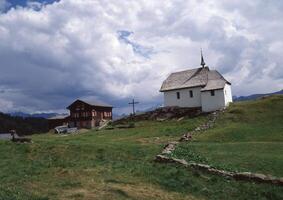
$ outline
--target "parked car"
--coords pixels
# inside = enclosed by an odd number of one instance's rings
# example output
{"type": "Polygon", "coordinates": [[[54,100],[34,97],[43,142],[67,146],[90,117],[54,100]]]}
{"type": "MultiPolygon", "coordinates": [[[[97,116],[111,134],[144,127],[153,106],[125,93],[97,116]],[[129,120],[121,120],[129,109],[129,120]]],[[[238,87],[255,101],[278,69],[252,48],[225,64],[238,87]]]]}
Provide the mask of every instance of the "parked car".
{"type": "Polygon", "coordinates": [[[63,126],[59,126],[55,127],[55,133],[60,134],[66,134],[73,133],[77,132],[78,129],[76,127],[74,128],[69,128],[68,126],[64,125],[63,126]]]}

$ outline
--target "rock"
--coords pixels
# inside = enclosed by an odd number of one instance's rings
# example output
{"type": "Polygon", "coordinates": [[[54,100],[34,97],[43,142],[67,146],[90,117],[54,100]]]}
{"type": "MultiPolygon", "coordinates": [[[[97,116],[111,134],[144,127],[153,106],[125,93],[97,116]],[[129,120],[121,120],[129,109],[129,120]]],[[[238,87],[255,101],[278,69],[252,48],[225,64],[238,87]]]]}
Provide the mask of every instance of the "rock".
{"type": "Polygon", "coordinates": [[[165,118],[157,118],[156,120],[160,122],[165,121],[167,119],[165,118]]]}
{"type": "Polygon", "coordinates": [[[233,175],[233,179],[234,178],[237,180],[250,180],[251,178],[252,173],[250,172],[242,172],[238,173],[236,173],[233,175]]]}
{"type": "Polygon", "coordinates": [[[155,161],[157,162],[166,163],[175,163],[183,165],[183,166],[187,166],[189,164],[183,159],[179,159],[169,158],[163,155],[158,155],[155,157],[155,161]]]}
{"type": "Polygon", "coordinates": [[[189,165],[200,170],[203,170],[208,171],[208,169],[212,168],[208,165],[202,164],[192,163],[189,165]]]}
{"type": "MultiPolygon", "coordinates": [[[[252,174],[250,178],[255,181],[258,182],[264,182],[268,181],[267,177],[265,176],[267,175],[259,174],[252,174]]],[[[270,179],[271,177],[270,178],[269,176],[269,180],[271,180],[273,179],[270,179]]]]}
{"type": "Polygon", "coordinates": [[[191,108],[173,107],[162,107],[164,108],[159,108],[153,111],[151,111],[144,113],[139,113],[134,116],[128,116],[124,118],[116,120],[113,122],[116,124],[124,123],[130,120],[148,120],[165,119],[165,120],[170,119],[182,119],[182,117],[193,117],[197,116],[201,114],[201,108],[191,108]]]}
{"type": "Polygon", "coordinates": [[[233,173],[231,172],[226,171],[222,170],[220,170],[210,167],[212,168],[207,169],[209,170],[207,171],[217,175],[224,177],[232,177],[233,175],[233,173]]]}
{"type": "Polygon", "coordinates": [[[167,113],[166,112],[165,116],[168,120],[169,119],[173,118],[174,114],[175,113],[169,113],[171,112],[167,113]]]}
{"type": "Polygon", "coordinates": [[[183,135],[179,140],[180,142],[185,141],[191,141],[192,139],[192,132],[190,132],[183,134],[183,135]]]}
{"type": "Polygon", "coordinates": [[[283,186],[283,178],[280,178],[278,181],[278,185],[283,186]]]}
{"type": "Polygon", "coordinates": [[[157,155],[155,158],[155,161],[158,162],[164,163],[162,162],[168,162],[168,158],[165,156],[161,155],[157,155]]]}
{"type": "Polygon", "coordinates": [[[198,127],[194,130],[197,131],[201,131],[201,129],[202,128],[198,127]]]}
{"type": "Polygon", "coordinates": [[[187,161],[186,161],[183,159],[172,159],[173,162],[183,165],[187,166],[188,165],[187,161]]]}
{"type": "Polygon", "coordinates": [[[179,143],[177,142],[172,142],[167,144],[166,144],[162,152],[162,154],[169,154],[173,151],[175,150],[176,143],[177,144],[179,143]]]}

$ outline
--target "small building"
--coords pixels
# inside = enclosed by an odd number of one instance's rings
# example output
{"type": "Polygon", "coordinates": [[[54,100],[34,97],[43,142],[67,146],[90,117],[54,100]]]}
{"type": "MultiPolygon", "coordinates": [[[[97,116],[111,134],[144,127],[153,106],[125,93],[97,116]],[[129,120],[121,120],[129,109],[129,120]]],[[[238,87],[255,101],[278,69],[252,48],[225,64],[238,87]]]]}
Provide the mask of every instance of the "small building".
{"type": "Polygon", "coordinates": [[[63,114],[62,115],[58,115],[50,118],[48,118],[48,124],[49,130],[52,129],[53,129],[58,126],[67,125],[68,125],[69,117],[69,115],[63,114]]]}
{"type": "Polygon", "coordinates": [[[200,108],[204,112],[209,112],[217,110],[224,108],[229,105],[232,100],[231,83],[226,80],[218,71],[214,70],[210,70],[208,66],[206,66],[202,54],[201,57],[201,67],[193,69],[172,73],[163,83],[161,87],[160,92],[164,93],[164,107],[173,106],[185,107],[200,108]]]}
{"type": "Polygon", "coordinates": [[[68,119],[68,121],[69,127],[86,128],[92,128],[100,125],[103,121],[107,121],[112,120],[112,106],[105,103],[103,103],[95,101],[90,102],[88,101],[77,100],[67,107],[70,111],[70,115],[68,119]]]}

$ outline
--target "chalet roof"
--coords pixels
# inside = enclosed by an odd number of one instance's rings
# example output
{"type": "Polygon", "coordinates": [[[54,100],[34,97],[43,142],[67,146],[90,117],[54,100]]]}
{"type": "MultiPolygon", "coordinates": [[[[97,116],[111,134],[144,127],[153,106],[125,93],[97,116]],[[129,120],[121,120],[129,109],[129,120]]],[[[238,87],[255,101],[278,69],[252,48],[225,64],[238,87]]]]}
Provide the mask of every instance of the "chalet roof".
{"type": "Polygon", "coordinates": [[[110,105],[106,103],[105,103],[95,100],[90,100],[92,101],[88,100],[81,100],[79,99],[75,101],[66,108],[68,108],[78,101],[80,101],[89,105],[99,107],[112,107],[110,108],[114,107],[110,105]]]}
{"type": "Polygon", "coordinates": [[[178,72],[172,73],[163,83],[160,90],[162,92],[179,89],[189,88],[196,87],[202,87],[202,91],[218,89],[224,88],[225,84],[226,83],[230,84],[219,72],[215,70],[211,70],[207,67],[199,67],[201,68],[197,68],[178,72]]]}
{"type": "Polygon", "coordinates": [[[88,104],[93,106],[104,107],[114,107],[111,105],[97,100],[80,100],[88,104]]]}

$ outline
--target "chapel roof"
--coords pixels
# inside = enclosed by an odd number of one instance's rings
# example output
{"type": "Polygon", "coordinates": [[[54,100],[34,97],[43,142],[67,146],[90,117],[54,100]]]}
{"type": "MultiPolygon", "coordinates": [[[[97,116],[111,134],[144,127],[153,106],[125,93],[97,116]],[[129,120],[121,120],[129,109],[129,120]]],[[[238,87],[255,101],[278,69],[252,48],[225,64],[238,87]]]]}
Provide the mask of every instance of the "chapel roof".
{"type": "Polygon", "coordinates": [[[225,84],[232,84],[226,80],[219,72],[215,70],[210,70],[208,66],[204,67],[196,68],[178,72],[175,72],[169,75],[169,76],[163,83],[160,90],[162,92],[173,90],[189,88],[198,87],[202,87],[201,91],[220,89],[224,88],[225,84]]]}

